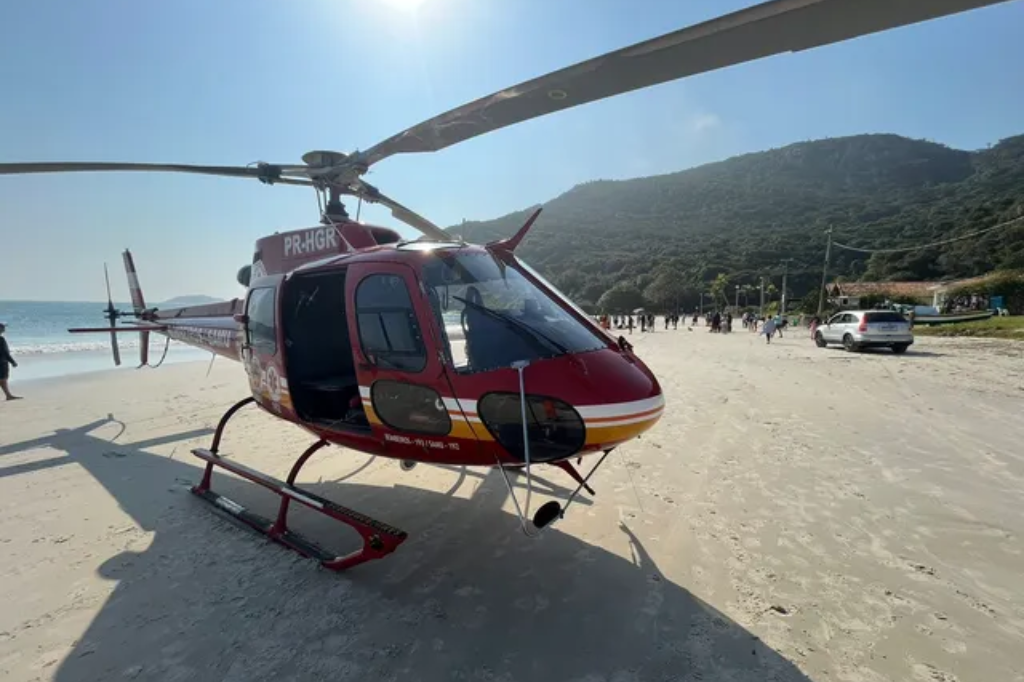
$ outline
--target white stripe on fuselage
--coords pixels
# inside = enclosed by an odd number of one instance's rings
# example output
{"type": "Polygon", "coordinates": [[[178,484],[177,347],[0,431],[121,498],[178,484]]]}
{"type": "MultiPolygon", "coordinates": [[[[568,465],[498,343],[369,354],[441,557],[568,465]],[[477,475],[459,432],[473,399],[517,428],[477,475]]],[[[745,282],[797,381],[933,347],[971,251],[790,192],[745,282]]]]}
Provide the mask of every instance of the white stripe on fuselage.
{"type": "MultiPolygon", "coordinates": [[[[664,397],[660,395],[654,397],[636,401],[595,405],[573,406],[585,421],[599,419],[608,421],[596,422],[592,426],[619,426],[648,420],[659,416],[665,405],[664,397]]],[[[477,415],[477,401],[463,398],[444,397],[443,402],[449,412],[461,412],[466,415],[477,415]]],[[[372,393],[369,386],[359,386],[361,397],[369,399],[372,393]]],[[[475,416],[466,416],[468,421],[479,423],[480,419],[475,416]]]]}

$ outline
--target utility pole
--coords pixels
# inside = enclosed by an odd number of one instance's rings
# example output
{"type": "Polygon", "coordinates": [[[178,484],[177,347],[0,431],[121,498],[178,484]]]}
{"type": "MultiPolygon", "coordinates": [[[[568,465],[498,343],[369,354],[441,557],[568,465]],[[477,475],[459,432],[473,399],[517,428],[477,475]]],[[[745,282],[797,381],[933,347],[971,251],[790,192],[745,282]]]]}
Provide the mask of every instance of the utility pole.
{"type": "Polygon", "coordinates": [[[782,289],[780,307],[780,314],[784,316],[786,313],[787,285],[788,271],[788,267],[790,259],[786,259],[784,263],[784,271],[782,283],[782,289]]]}
{"type": "Polygon", "coordinates": [[[762,317],[764,316],[764,307],[765,287],[765,283],[763,275],[760,279],[760,299],[759,316],[762,317]]]}
{"type": "Polygon", "coordinates": [[[739,304],[738,302],[739,298],[740,286],[736,284],[735,303],[735,308],[738,312],[739,308],[739,304]]]}
{"type": "Polygon", "coordinates": [[[831,224],[826,232],[827,236],[827,243],[824,261],[821,288],[819,295],[819,301],[817,311],[819,317],[822,315],[824,306],[827,282],[827,275],[830,257],[833,228],[831,224]]]}

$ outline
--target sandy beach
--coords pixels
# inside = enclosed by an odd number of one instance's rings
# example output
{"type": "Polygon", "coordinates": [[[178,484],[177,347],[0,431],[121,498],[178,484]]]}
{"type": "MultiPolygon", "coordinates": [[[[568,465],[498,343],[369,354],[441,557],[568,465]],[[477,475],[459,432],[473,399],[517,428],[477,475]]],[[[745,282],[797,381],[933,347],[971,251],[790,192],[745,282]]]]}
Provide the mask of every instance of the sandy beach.
{"type": "MultiPolygon", "coordinates": [[[[337,575],[228,522],[187,492],[201,471],[189,448],[206,444],[219,416],[248,387],[240,365],[193,362],[134,372],[108,372],[11,385],[28,399],[0,407],[0,680],[21,681],[335,680],[658,681],[666,680],[1008,682],[1024,681],[1024,344],[922,338],[905,356],[818,349],[800,332],[771,344],[744,331],[713,336],[700,327],[630,337],[664,385],[668,406],[662,422],[645,437],[617,450],[593,481],[597,492],[537,541],[522,536],[499,473],[420,466],[405,474],[396,463],[334,448],[319,453],[299,479],[307,488],[409,531],[410,539],[392,556],[337,575]]],[[[221,451],[281,477],[311,437],[250,408],[229,429],[221,451]]],[[[353,547],[348,531],[298,511],[295,526],[328,546],[353,547]]],[[[221,474],[214,486],[267,515],[276,507],[273,496],[221,474]]],[[[573,486],[564,472],[540,472],[541,498],[565,497],[573,486]]]]}

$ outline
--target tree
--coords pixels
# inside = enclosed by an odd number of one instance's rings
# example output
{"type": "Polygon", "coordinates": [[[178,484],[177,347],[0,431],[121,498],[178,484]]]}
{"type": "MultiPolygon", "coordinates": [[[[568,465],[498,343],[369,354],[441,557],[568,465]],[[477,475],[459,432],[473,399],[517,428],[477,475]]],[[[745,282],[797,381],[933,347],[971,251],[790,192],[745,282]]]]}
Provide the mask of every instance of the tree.
{"type": "Polygon", "coordinates": [[[619,283],[604,293],[598,301],[598,308],[603,312],[615,314],[627,313],[644,306],[644,299],[640,290],[630,283],[619,283]]]}
{"type": "Polygon", "coordinates": [[[728,302],[725,297],[725,293],[729,280],[728,276],[724,273],[719,273],[712,282],[710,286],[710,292],[716,306],[724,303],[725,306],[728,306],[728,302]]]}
{"type": "Polygon", "coordinates": [[[692,298],[692,290],[687,284],[682,272],[674,270],[662,270],[643,292],[644,299],[653,307],[660,310],[673,310],[686,303],[688,298],[692,298]]]}
{"type": "Polygon", "coordinates": [[[746,284],[741,286],[741,292],[743,296],[743,303],[744,307],[749,306],[749,295],[758,288],[751,284],[746,284]]]}

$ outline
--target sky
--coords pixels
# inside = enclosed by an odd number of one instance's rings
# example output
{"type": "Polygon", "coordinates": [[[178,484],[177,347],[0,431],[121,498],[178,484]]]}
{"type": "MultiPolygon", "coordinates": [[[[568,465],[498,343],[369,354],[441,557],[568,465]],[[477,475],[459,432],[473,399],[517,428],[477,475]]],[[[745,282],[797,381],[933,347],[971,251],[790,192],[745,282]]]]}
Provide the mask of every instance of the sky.
{"type": "MultiPolygon", "coordinates": [[[[179,0],[40,0],[0,4],[0,161],[118,161],[242,165],[259,160],[294,164],[309,149],[362,149],[438,113],[555,69],[753,4],[742,0],[179,0]]],[[[374,167],[366,180],[441,225],[499,216],[555,197],[581,182],[664,173],[808,139],[883,132],[936,141],[961,149],[977,149],[1024,131],[1024,43],[1024,0],[1016,1],[803,52],[772,57],[571,109],[474,139],[439,152],[393,157],[374,167]]],[[[318,223],[314,192],[239,179],[163,174],[91,174],[0,177],[0,300],[105,300],[102,265],[110,262],[115,299],[127,299],[119,252],[131,248],[148,301],[180,295],[238,296],[235,271],[249,260],[257,237],[318,223]]],[[[385,209],[363,207],[363,220],[398,227],[385,209]]]]}

